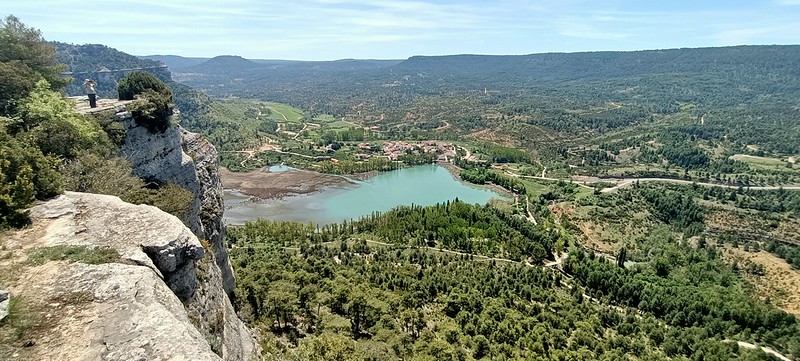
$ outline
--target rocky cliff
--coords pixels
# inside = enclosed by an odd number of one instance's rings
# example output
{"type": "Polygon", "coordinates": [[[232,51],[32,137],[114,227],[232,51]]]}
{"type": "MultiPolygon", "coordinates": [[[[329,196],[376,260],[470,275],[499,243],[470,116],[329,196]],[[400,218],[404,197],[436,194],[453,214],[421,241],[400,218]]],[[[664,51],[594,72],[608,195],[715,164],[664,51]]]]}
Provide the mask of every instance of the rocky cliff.
{"type": "Polygon", "coordinates": [[[12,234],[4,240],[4,256],[0,268],[7,273],[8,289],[21,305],[15,310],[29,320],[26,331],[25,348],[16,351],[12,358],[36,360],[241,360],[254,358],[258,351],[252,337],[233,311],[218,283],[214,292],[214,281],[221,281],[208,252],[194,234],[175,217],[150,206],[128,204],[113,196],[69,192],[31,209],[32,224],[27,228],[12,234]],[[206,333],[199,324],[212,324],[219,335],[206,333]]]}
{"type": "Polygon", "coordinates": [[[235,287],[235,282],[224,241],[225,230],[222,221],[223,206],[222,197],[222,186],[218,173],[218,154],[213,145],[201,136],[187,131],[178,126],[172,126],[162,133],[154,134],[148,131],[146,127],[140,126],[129,116],[116,116],[124,122],[126,135],[125,142],[121,148],[122,154],[132,163],[134,174],[143,179],[163,183],[174,183],[184,187],[194,194],[194,200],[184,222],[198,237],[208,240],[214,251],[214,258],[221,272],[225,292],[230,295],[235,287]]]}
{"type": "Polygon", "coordinates": [[[224,240],[225,228],[222,222],[223,211],[222,186],[218,172],[218,154],[214,146],[203,137],[185,130],[178,126],[171,126],[164,133],[153,134],[146,127],[140,126],[125,111],[115,116],[123,121],[126,134],[125,141],[119,150],[132,163],[134,174],[141,178],[161,183],[175,183],[191,191],[195,197],[184,222],[194,235],[207,242],[209,250],[207,257],[197,262],[200,282],[198,288],[191,294],[178,293],[194,323],[210,342],[213,349],[229,360],[242,359],[258,347],[245,326],[236,315],[230,301],[230,297],[235,287],[235,281],[224,240]]]}

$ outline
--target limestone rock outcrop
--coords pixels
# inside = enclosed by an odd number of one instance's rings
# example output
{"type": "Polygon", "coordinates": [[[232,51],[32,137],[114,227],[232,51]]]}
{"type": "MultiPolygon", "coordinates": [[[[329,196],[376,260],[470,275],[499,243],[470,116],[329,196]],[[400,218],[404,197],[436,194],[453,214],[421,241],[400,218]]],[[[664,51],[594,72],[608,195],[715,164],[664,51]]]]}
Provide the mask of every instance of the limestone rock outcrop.
{"type": "Polygon", "coordinates": [[[4,289],[0,288],[0,321],[1,321],[9,314],[10,298],[9,292],[4,289]]]}
{"type": "Polygon", "coordinates": [[[215,261],[220,269],[225,292],[230,296],[235,288],[235,281],[224,240],[225,230],[222,221],[223,204],[222,195],[222,185],[218,173],[218,154],[214,146],[201,136],[187,131],[179,126],[171,126],[165,132],[156,134],[150,133],[146,128],[137,124],[131,116],[123,118],[126,134],[125,142],[121,148],[121,153],[132,163],[134,174],[143,179],[164,183],[175,183],[193,192],[194,200],[184,221],[195,235],[210,242],[214,251],[215,261]]]}
{"type": "Polygon", "coordinates": [[[200,135],[189,132],[179,126],[172,126],[162,133],[153,134],[146,127],[138,125],[128,112],[121,111],[115,116],[123,122],[126,136],[120,151],[132,163],[134,174],[143,179],[164,183],[175,183],[191,191],[194,198],[184,222],[197,237],[208,241],[210,253],[196,266],[201,270],[199,286],[193,294],[178,292],[196,326],[212,345],[214,350],[230,360],[238,360],[259,352],[257,343],[234,311],[230,298],[235,288],[235,279],[224,240],[225,228],[222,219],[224,208],[222,196],[222,185],[219,175],[218,153],[213,145],[200,135]]]}
{"type": "Polygon", "coordinates": [[[218,154],[214,146],[205,138],[195,133],[179,128],[181,132],[183,150],[185,154],[189,154],[194,162],[195,170],[200,186],[199,192],[200,206],[200,221],[203,231],[203,237],[209,241],[212,246],[216,262],[221,272],[223,287],[227,295],[231,295],[235,287],[234,273],[230,264],[228,252],[224,242],[225,228],[222,220],[224,208],[222,195],[223,191],[222,183],[219,174],[218,154]]]}
{"type": "Polygon", "coordinates": [[[20,269],[8,286],[12,294],[21,296],[26,301],[31,312],[38,310],[38,321],[53,326],[37,330],[34,347],[24,348],[22,359],[106,360],[248,360],[256,357],[259,351],[253,337],[235,313],[221,286],[221,277],[213,259],[213,252],[208,252],[194,234],[177,218],[151,206],[128,204],[113,196],[69,192],[32,208],[30,212],[32,223],[28,228],[13,233],[4,242],[4,246],[22,260],[20,269]],[[110,263],[92,264],[54,260],[38,265],[27,263],[23,260],[39,249],[80,246],[90,250],[111,249],[117,254],[110,263]]]}
{"type": "Polygon", "coordinates": [[[134,174],[138,177],[148,181],[168,183],[174,183],[187,189],[194,194],[193,202],[185,219],[186,225],[196,235],[203,237],[204,231],[200,222],[201,187],[192,158],[183,151],[181,144],[181,133],[179,127],[171,126],[161,133],[152,134],[146,127],[138,125],[131,116],[123,119],[125,130],[125,141],[120,150],[123,156],[131,162],[134,174]]]}

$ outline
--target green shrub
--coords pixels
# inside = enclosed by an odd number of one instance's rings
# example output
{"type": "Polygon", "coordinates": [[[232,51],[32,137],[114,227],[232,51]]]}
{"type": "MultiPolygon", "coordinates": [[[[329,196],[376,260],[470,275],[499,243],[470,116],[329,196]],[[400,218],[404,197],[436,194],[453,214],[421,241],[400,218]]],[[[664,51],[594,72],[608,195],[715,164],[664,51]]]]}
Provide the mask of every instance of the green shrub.
{"type": "Polygon", "coordinates": [[[10,115],[15,112],[18,101],[26,96],[34,89],[36,83],[37,77],[36,73],[28,66],[18,61],[14,62],[0,62],[0,79],[4,79],[0,84],[0,115],[10,115]]]}
{"type": "Polygon", "coordinates": [[[146,72],[137,71],[127,75],[119,82],[118,91],[120,100],[138,100],[128,107],[137,123],[138,124],[144,126],[152,133],[162,132],[170,126],[170,117],[172,114],[172,92],[170,88],[155,76],[146,72]]]}
{"type": "Polygon", "coordinates": [[[148,90],[167,96],[171,102],[172,93],[169,87],[155,76],[146,72],[137,71],[129,74],[119,81],[118,87],[119,99],[122,100],[134,100],[136,96],[141,94],[148,90]]]}
{"type": "Polygon", "coordinates": [[[194,200],[194,196],[191,191],[176,184],[170,183],[159,186],[154,189],[146,188],[142,188],[121,197],[122,200],[134,204],[146,204],[154,206],[162,210],[175,216],[184,221],[194,200]]]}
{"type": "MultiPolygon", "coordinates": [[[[27,69],[12,65],[18,71],[14,73],[12,78],[1,77],[3,84],[17,86],[44,78],[50,85],[50,89],[55,90],[63,88],[69,80],[62,77],[60,73],[66,70],[66,66],[59,64],[56,58],[56,48],[42,37],[42,33],[38,30],[25,25],[16,16],[10,15],[0,20],[0,63],[23,63],[27,69]]],[[[12,98],[19,99],[25,97],[24,93],[11,94],[12,98]]]]}
{"type": "Polygon", "coordinates": [[[140,179],[132,174],[132,168],[129,162],[125,159],[115,155],[104,156],[94,152],[85,151],[80,153],[72,160],[65,162],[61,169],[64,179],[65,189],[72,191],[113,195],[123,198],[128,195],[139,191],[145,185],[140,179]]]}
{"type": "Polygon", "coordinates": [[[128,107],[131,112],[135,121],[140,125],[145,127],[152,133],[157,133],[165,131],[171,125],[170,118],[172,114],[171,103],[171,99],[163,94],[151,90],[147,90],[137,96],[137,100],[128,107]]]}
{"type": "Polygon", "coordinates": [[[73,158],[78,150],[90,148],[100,145],[108,145],[109,141],[97,123],[76,112],[73,103],[65,98],[59,93],[49,89],[49,85],[46,81],[42,80],[36,84],[36,88],[19,104],[19,117],[20,121],[16,123],[18,132],[29,132],[36,143],[43,153],[63,158],[73,158]]]}
{"type": "Polygon", "coordinates": [[[60,193],[63,189],[61,176],[56,172],[57,160],[51,157],[46,156],[36,147],[23,140],[8,134],[5,129],[7,119],[0,117],[0,229],[9,226],[20,226],[26,222],[27,218],[22,211],[32,202],[36,199],[47,199],[60,193]]]}

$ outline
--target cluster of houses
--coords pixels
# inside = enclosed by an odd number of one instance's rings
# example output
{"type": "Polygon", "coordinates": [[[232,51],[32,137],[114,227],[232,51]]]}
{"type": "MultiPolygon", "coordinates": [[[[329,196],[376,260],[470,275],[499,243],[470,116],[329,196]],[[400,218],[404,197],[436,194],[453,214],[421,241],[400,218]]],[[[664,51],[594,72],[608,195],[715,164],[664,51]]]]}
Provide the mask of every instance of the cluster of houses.
{"type": "Polygon", "coordinates": [[[355,155],[360,160],[366,160],[375,157],[384,157],[392,160],[396,160],[401,156],[405,154],[413,154],[434,153],[438,154],[437,160],[448,162],[455,158],[455,145],[446,142],[434,141],[428,141],[416,143],[411,143],[403,141],[388,141],[383,143],[381,147],[369,143],[363,142],[358,144],[358,148],[364,151],[355,155]],[[383,155],[376,155],[379,151],[383,155]]]}

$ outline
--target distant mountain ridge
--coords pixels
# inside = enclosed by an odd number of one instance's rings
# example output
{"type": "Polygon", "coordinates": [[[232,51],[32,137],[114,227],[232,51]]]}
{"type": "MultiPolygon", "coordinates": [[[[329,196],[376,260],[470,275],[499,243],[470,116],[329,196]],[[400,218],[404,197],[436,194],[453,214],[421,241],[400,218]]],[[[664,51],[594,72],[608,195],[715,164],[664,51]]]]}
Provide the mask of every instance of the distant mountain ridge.
{"type": "Polygon", "coordinates": [[[223,56],[214,58],[184,69],[208,77],[234,75],[238,78],[275,81],[279,83],[290,83],[310,72],[353,72],[356,79],[364,76],[382,83],[395,81],[399,77],[410,77],[443,84],[458,84],[466,82],[471,86],[481,86],[526,87],[543,83],[559,82],[583,79],[604,79],[656,74],[687,73],[744,72],[750,74],[770,72],[800,76],[800,45],[771,45],[767,46],[745,46],[702,48],[691,48],[613,52],[544,53],[523,55],[476,55],[414,56],[404,60],[367,60],[349,59],[330,61],[249,60],[236,56],[223,56]]]}
{"type": "Polygon", "coordinates": [[[184,68],[184,71],[191,72],[215,72],[221,74],[227,74],[233,72],[239,72],[263,66],[263,65],[244,58],[240,56],[232,55],[221,55],[191,66],[184,68]]]}
{"type": "Polygon", "coordinates": [[[69,72],[92,72],[107,69],[119,69],[138,68],[155,67],[162,66],[163,62],[147,59],[143,59],[117,50],[101,44],[88,44],[80,45],[57,42],[52,42],[56,49],[57,60],[62,63],[67,65],[69,72]]]}
{"type": "Polygon", "coordinates": [[[708,73],[739,70],[758,71],[772,70],[800,75],[800,46],[796,45],[783,46],[744,46],[709,48],[690,48],[617,52],[546,53],[538,54],[498,56],[487,55],[413,56],[390,69],[397,74],[419,74],[440,77],[444,79],[470,79],[479,78],[486,81],[515,81],[522,84],[527,82],[562,81],[590,78],[604,79],[618,77],[670,73],[708,73]]]}
{"type": "Polygon", "coordinates": [[[179,71],[184,68],[202,63],[210,59],[211,58],[193,57],[185,57],[174,55],[148,55],[146,56],[139,56],[138,58],[162,62],[172,71],[179,71]]]}

